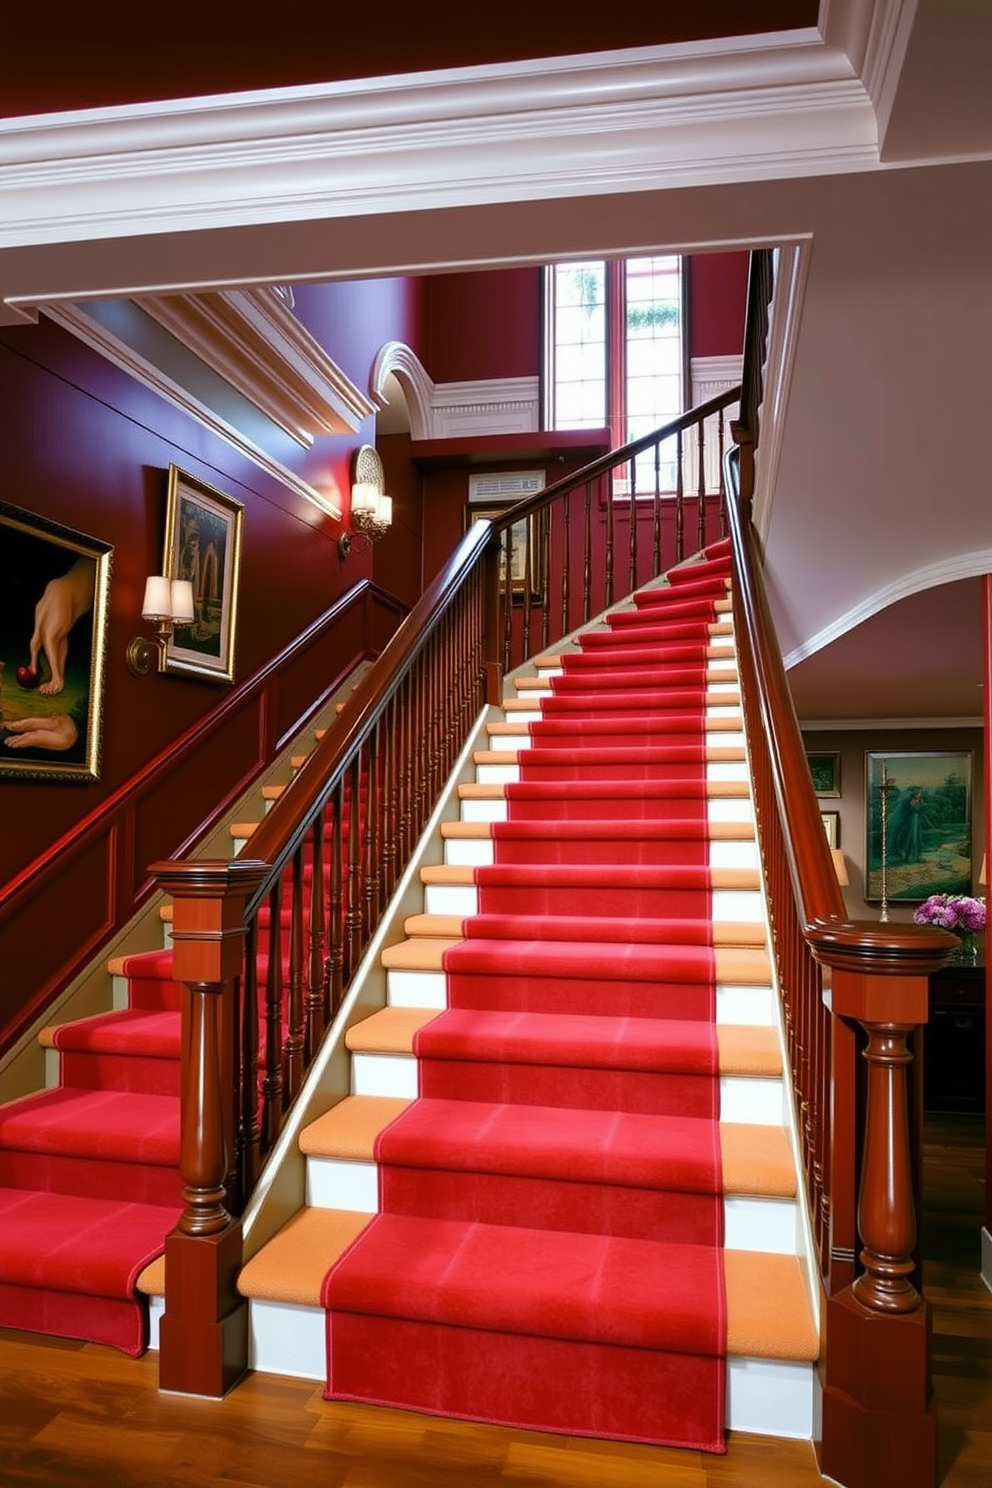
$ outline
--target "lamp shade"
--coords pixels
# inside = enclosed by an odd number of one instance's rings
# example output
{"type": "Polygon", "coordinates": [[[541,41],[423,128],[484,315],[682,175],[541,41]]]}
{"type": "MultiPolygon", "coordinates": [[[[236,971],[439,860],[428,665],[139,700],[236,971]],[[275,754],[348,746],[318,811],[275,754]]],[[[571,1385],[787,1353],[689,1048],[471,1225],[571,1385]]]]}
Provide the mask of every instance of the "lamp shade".
{"type": "Polygon", "coordinates": [[[172,613],[172,605],[171,586],[168,578],[154,574],[146,579],[142,611],[143,618],[148,621],[157,621],[170,618],[172,613]]]}
{"type": "Polygon", "coordinates": [[[363,512],[375,515],[379,499],[379,494],[376,486],[367,482],[356,482],[352,488],[352,515],[363,512]]]}
{"type": "Polygon", "coordinates": [[[978,879],[979,886],[987,886],[987,854],[983,854],[982,862],[978,879]]]}
{"type": "Polygon", "coordinates": [[[193,620],[195,612],[194,607],[192,582],[188,580],[175,579],[171,580],[171,616],[178,623],[188,623],[193,620]]]}
{"type": "Polygon", "coordinates": [[[836,875],[839,885],[845,887],[849,885],[849,879],[846,867],[846,863],[843,851],[838,848],[830,849],[836,875]]]}

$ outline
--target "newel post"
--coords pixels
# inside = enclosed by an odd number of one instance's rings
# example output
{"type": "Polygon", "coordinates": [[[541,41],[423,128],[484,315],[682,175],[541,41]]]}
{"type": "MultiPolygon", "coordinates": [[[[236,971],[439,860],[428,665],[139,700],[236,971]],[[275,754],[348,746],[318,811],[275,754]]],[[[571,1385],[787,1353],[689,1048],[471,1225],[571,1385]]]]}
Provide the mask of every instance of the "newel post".
{"type": "MultiPolygon", "coordinates": [[[[931,1316],[929,1304],[913,1285],[916,1215],[910,1123],[908,1034],[928,1019],[928,989],[925,958],[906,955],[897,970],[898,954],[878,973],[833,965],[830,1005],[834,1015],[860,1024],[868,1037],[863,1053],[867,1066],[864,1144],[857,1204],[861,1272],[851,1284],[827,1299],[820,1471],[850,1488],[932,1488],[936,1480],[936,1426],[931,1394],[931,1316]]],[[[946,954],[938,949],[932,963],[939,965],[946,954]]]]}
{"type": "Polygon", "coordinates": [[[180,1162],[184,1210],[175,1230],[166,1238],[166,1309],[160,1325],[160,1389],[220,1398],[247,1370],[247,1305],[235,1285],[242,1258],[240,1222],[225,1209],[226,1183],[234,1152],[237,1110],[236,996],[243,968],[246,902],[264,878],[264,863],[206,860],[152,864],[151,873],[173,900],[173,975],[186,989],[183,1005],[180,1162]]]}

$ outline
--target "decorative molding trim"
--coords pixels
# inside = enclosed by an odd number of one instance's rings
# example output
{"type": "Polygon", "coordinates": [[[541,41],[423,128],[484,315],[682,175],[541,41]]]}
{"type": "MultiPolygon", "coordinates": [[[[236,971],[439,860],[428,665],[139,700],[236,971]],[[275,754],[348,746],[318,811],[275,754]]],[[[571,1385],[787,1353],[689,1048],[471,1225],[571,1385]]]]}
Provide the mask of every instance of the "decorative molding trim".
{"type": "Polygon", "coordinates": [[[743,354],[692,358],[690,368],[693,405],[698,404],[741,382],[743,365],[743,354]]]}
{"type": "Polygon", "coordinates": [[[261,287],[256,289],[138,298],[134,302],[306,449],[316,435],[357,432],[363,419],[375,412],[374,405],[345,375],[296,318],[282,291],[261,287]]]}
{"type": "Polygon", "coordinates": [[[433,438],[536,432],[539,428],[539,380],[536,376],[439,384],[435,384],[433,404],[433,438]]]}
{"type": "Polygon", "coordinates": [[[892,604],[911,595],[942,584],[974,577],[981,577],[992,572],[992,546],[939,561],[901,576],[853,607],[783,658],[786,671],[892,604]]]}
{"type": "Polygon", "coordinates": [[[0,248],[280,222],[293,222],[482,203],[713,184],[875,168],[879,165],[874,109],[846,54],[811,30],[676,46],[645,48],[267,91],[0,121],[0,248]]]}
{"type": "Polygon", "coordinates": [[[843,732],[911,729],[915,730],[934,729],[982,728],[982,716],[940,718],[929,717],[913,718],[813,719],[799,719],[801,731],[806,732],[834,731],[843,732]]]}
{"type": "Polygon", "coordinates": [[[770,316],[768,346],[764,376],[764,391],[760,414],[760,436],[756,459],[756,493],[752,520],[762,548],[767,538],[775,496],[789,391],[791,387],[810,262],[811,238],[776,247],[775,286],[770,316]]]}
{"type": "Polygon", "coordinates": [[[412,440],[423,440],[432,437],[435,384],[412,349],[403,342],[393,341],[384,344],[376,355],[370,376],[370,395],[379,409],[389,406],[384,391],[389,376],[394,375],[401,384],[406,396],[410,422],[410,436],[412,440]]]}
{"type": "Polygon", "coordinates": [[[230,424],[89,317],[78,306],[66,303],[43,306],[47,316],[142,384],[197,420],[287,487],[335,519],[341,519],[342,509],[292,471],[273,458],[230,424]]]}
{"type": "Polygon", "coordinates": [[[369,384],[371,397],[380,409],[388,405],[384,390],[389,374],[396,375],[406,393],[410,417],[410,436],[413,441],[452,437],[535,432],[539,427],[539,378],[530,377],[435,383],[411,348],[404,343],[394,341],[383,344],[373,363],[369,384]]]}

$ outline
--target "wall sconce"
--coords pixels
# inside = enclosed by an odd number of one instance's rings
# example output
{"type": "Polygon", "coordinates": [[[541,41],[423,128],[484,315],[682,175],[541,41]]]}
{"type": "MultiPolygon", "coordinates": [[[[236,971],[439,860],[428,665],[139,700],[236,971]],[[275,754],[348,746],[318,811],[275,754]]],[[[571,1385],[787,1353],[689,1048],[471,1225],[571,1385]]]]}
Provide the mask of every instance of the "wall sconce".
{"type": "Polygon", "coordinates": [[[372,446],[364,445],[356,452],[351,497],[351,524],[354,531],[343,533],[339,540],[339,553],[342,560],[347,559],[352,551],[366,551],[386,533],[392,522],[392,499],[383,493],[384,473],[381,458],[372,446]],[[356,547],[361,539],[362,547],[356,547]]]}
{"type": "Polygon", "coordinates": [[[192,583],[187,580],[170,579],[164,576],[157,575],[147,577],[142,608],[142,618],[156,627],[157,635],[152,639],[136,635],[130,642],[127,649],[128,666],[134,675],[143,676],[149,672],[153,658],[157,657],[159,671],[165,671],[167,645],[177,624],[189,624],[194,618],[194,609],[192,583]]]}

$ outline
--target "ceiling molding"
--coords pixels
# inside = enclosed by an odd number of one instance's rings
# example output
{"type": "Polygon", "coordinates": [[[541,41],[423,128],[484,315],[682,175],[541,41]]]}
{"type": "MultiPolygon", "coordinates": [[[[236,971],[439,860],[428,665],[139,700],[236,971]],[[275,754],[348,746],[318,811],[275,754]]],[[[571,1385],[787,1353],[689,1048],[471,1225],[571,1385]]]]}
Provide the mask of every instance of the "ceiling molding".
{"type": "Polygon", "coordinates": [[[980,715],[972,717],[912,717],[817,719],[800,719],[799,724],[801,732],[867,732],[876,733],[881,731],[938,729],[942,730],[983,728],[983,720],[980,715]]]}
{"type": "Polygon", "coordinates": [[[407,399],[411,439],[424,440],[433,436],[433,408],[436,391],[436,386],[414,351],[403,342],[389,341],[382,346],[376,356],[370,375],[370,392],[378,407],[383,408],[389,404],[384,391],[390,374],[397,377],[407,399]]]}
{"type": "Polygon", "coordinates": [[[375,405],[353,384],[299,322],[279,290],[263,287],[249,290],[136,298],[135,303],[304,447],[309,447],[316,435],[357,432],[363,420],[375,412],[375,405]]]}
{"type": "Polygon", "coordinates": [[[0,248],[360,215],[507,201],[767,179],[878,167],[877,133],[871,100],[845,54],[810,31],[761,36],[411,75],[0,121],[0,248]]]}
{"type": "Polygon", "coordinates": [[[143,385],[193,417],[287,487],[331,517],[341,519],[342,509],[297,474],[269,455],[253,441],[86,314],[80,307],[69,304],[56,304],[43,307],[47,316],[143,385]]]}
{"type": "Polygon", "coordinates": [[[981,577],[992,573],[992,548],[984,548],[941,560],[901,576],[847,611],[783,658],[786,670],[790,669],[896,602],[933,587],[969,578],[981,577]]]}

